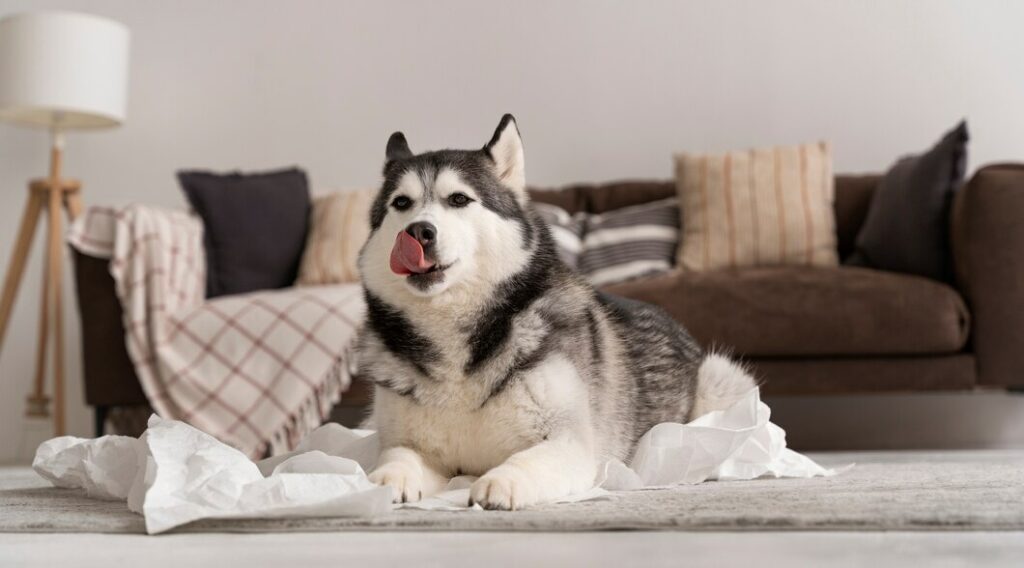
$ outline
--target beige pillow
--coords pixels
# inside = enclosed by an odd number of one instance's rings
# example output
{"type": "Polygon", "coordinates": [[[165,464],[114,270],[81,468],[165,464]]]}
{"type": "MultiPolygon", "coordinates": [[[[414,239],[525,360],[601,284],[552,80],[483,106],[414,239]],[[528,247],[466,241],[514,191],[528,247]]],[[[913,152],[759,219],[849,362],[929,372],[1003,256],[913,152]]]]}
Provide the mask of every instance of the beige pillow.
{"type": "Polygon", "coordinates": [[[727,268],[779,265],[836,266],[838,261],[833,205],[834,184],[830,146],[824,142],[732,152],[722,155],[695,155],[681,154],[676,156],[676,180],[681,210],[682,231],[677,263],[685,269],[697,271],[727,268]]]}
{"type": "Polygon", "coordinates": [[[357,262],[359,250],[370,234],[369,211],[376,194],[375,189],[351,192],[337,192],[317,197],[313,200],[309,233],[300,266],[297,285],[317,285],[359,281],[357,262]]]}

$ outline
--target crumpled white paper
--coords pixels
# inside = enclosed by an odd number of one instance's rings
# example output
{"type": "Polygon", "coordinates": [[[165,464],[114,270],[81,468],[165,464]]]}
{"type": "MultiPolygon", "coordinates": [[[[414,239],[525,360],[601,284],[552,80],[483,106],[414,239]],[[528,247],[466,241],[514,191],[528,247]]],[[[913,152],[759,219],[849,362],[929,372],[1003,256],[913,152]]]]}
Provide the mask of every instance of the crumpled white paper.
{"type": "MultiPolygon", "coordinates": [[[[32,467],[58,487],[83,488],[89,497],[126,500],[130,510],[144,515],[147,531],[153,535],[202,518],[241,518],[371,516],[392,510],[391,490],[371,483],[365,474],[375,467],[380,448],[375,432],[349,429],[330,423],[312,432],[293,452],[254,463],[239,451],[182,422],[163,419],[152,415],[148,430],[138,439],[116,435],[87,439],[64,436],[42,443],[37,451],[32,467]]],[[[636,453],[628,465],[618,460],[604,464],[592,490],[558,500],[568,502],[609,497],[610,492],[698,483],[708,480],[736,480],[763,477],[801,477],[828,476],[836,473],[785,447],[785,431],[770,422],[770,412],[755,389],[727,410],[712,412],[687,424],[665,423],[655,426],[639,440],[636,453]]],[[[401,507],[436,510],[468,510],[469,487],[475,478],[462,475],[451,480],[444,492],[401,507]]]]}
{"type": "Polygon", "coordinates": [[[603,478],[597,483],[608,490],[627,490],[699,483],[709,480],[747,480],[765,476],[800,478],[835,475],[836,471],[821,467],[812,460],[786,447],[784,430],[770,422],[770,408],[759,399],[759,389],[754,389],[728,409],[708,413],[686,424],[664,423],[656,425],[641,437],[629,465],[614,460],[605,465],[603,478]]]}

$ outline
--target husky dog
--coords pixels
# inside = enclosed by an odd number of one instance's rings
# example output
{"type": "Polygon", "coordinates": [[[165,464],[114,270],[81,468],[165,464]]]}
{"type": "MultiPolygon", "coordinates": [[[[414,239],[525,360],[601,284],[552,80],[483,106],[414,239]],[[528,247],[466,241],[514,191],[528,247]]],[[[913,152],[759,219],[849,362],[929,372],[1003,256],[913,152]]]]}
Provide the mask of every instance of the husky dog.
{"type": "Polygon", "coordinates": [[[505,114],[489,142],[480,150],[445,150],[413,154],[401,132],[394,133],[387,142],[383,184],[371,209],[371,233],[358,258],[369,312],[358,346],[359,375],[375,383],[373,407],[368,423],[379,431],[382,453],[370,480],[392,488],[395,502],[415,501],[441,490],[456,475],[480,476],[470,489],[471,501],[489,509],[516,509],[591,489],[600,464],[611,458],[628,459],[638,438],[652,426],[665,421],[683,422],[710,411],[725,408],[756,385],[743,369],[722,356],[704,353],[683,328],[657,307],[602,294],[559,261],[549,229],[530,206],[525,182],[523,146],[514,117],[505,114]]]}

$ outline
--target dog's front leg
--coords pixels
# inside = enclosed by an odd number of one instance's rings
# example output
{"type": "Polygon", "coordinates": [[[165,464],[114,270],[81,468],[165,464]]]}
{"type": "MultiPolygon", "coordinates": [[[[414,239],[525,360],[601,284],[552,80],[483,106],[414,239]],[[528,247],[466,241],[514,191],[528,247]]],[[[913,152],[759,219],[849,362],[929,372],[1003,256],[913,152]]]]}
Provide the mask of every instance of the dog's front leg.
{"type": "Polygon", "coordinates": [[[565,434],[560,437],[552,438],[510,456],[505,462],[489,471],[470,487],[470,505],[477,503],[486,509],[513,510],[543,502],[547,502],[592,488],[596,474],[596,462],[591,447],[581,439],[571,434],[565,434]]]}
{"type": "Polygon", "coordinates": [[[414,502],[441,491],[447,484],[447,478],[424,459],[418,452],[406,447],[394,447],[383,451],[378,461],[379,465],[369,476],[371,482],[392,488],[393,502],[398,503],[414,502]]]}

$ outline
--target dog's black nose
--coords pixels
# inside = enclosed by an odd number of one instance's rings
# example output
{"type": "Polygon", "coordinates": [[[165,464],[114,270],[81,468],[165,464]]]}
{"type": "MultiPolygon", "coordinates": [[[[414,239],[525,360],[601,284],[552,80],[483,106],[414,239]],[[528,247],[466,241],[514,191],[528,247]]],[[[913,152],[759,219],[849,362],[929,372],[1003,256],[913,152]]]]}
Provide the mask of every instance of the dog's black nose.
{"type": "Polygon", "coordinates": [[[432,223],[421,221],[410,224],[405,231],[414,238],[424,247],[431,245],[435,242],[437,233],[436,227],[432,223]]]}

